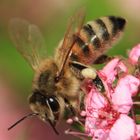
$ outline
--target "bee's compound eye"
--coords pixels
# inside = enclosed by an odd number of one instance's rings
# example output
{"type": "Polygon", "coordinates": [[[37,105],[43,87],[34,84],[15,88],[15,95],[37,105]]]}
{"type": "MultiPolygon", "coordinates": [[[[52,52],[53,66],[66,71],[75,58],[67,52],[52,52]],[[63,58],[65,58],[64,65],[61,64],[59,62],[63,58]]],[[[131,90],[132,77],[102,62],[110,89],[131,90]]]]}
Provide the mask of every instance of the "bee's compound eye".
{"type": "Polygon", "coordinates": [[[59,104],[55,96],[53,96],[48,98],[47,97],[47,102],[48,102],[53,112],[57,112],[59,109],[59,104]]]}
{"type": "Polygon", "coordinates": [[[38,102],[38,103],[42,105],[46,105],[46,98],[39,90],[35,90],[37,91],[34,91],[32,95],[29,99],[29,102],[35,104],[38,102]]]}

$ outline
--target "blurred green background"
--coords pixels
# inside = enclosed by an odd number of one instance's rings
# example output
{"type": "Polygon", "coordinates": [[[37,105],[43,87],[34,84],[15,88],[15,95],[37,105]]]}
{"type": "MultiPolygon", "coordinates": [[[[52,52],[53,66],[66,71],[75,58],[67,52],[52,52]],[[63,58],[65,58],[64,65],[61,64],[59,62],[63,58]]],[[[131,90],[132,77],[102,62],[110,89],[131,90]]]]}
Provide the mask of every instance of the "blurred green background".
{"type": "Polygon", "coordinates": [[[138,14],[140,11],[140,2],[137,0],[124,0],[114,1],[108,0],[104,1],[92,0],[80,0],[76,1],[60,0],[59,1],[55,0],[42,0],[38,1],[28,0],[22,1],[24,0],[12,0],[14,1],[6,0],[1,0],[0,3],[0,76],[7,80],[12,82],[13,86],[20,90],[20,97],[23,98],[23,96],[27,97],[28,93],[27,91],[31,89],[31,84],[33,73],[30,67],[16,50],[14,46],[9,37],[8,24],[9,20],[13,17],[19,17],[24,18],[33,23],[38,25],[44,37],[46,42],[48,55],[53,55],[54,49],[57,45],[61,38],[63,37],[69,17],[77,10],[81,7],[86,7],[86,21],[95,19],[101,16],[110,15],[116,15],[120,16],[125,17],[128,21],[123,39],[112,49],[108,52],[112,55],[115,54],[115,55],[120,54],[126,55],[126,50],[139,42],[140,30],[139,24],[140,22],[140,17],[138,14]]]}
{"type": "Polygon", "coordinates": [[[121,54],[126,55],[126,50],[139,42],[140,31],[139,28],[140,18],[137,9],[140,11],[140,8],[138,9],[138,5],[140,5],[140,2],[135,0],[127,0],[129,1],[124,0],[114,1],[108,0],[104,1],[92,0],[80,0],[75,2],[74,0],[70,1],[66,0],[42,0],[38,1],[28,0],[23,1],[21,0],[12,0],[14,1],[6,0],[1,0],[0,7],[0,77],[5,77],[12,81],[13,85],[20,89],[21,89],[20,96],[21,98],[24,90],[23,96],[27,97],[28,92],[25,92],[31,88],[31,84],[33,73],[30,67],[16,50],[9,36],[8,29],[8,24],[9,20],[13,17],[19,17],[24,18],[33,23],[38,25],[45,39],[47,48],[48,55],[53,55],[54,49],[57,45],[61,38],[63,37],[69,17],[73,15],[73,13],[81,7],[85,7],[87,15],[86,16],[86,21],[92,20],[101,16],[110,15],[116,15],[125,17],[128,21],[123,39],[112,49],[108,52],[112,55],[121,54]],[[136,12],[132,11],[135,10],[136,12]]]}
{"type": "Polygon", "coordinates": [[[47,48],[48,55],[51,56],[54,54],[54,51],[58,43],[62,38],[64,34],[66,27],[68,19],[73,15],[76,10],[80,9],[80,7],[86,7],[86,21],[92,20],[102,16],[110,15],[114,15],[121,16],[126,18],[128,22],[126,28],[125,33],[121,41],[115,45],[115,47],[108,52],[111,55],[116,55],[121,54],[125,56],[127,50],[140,42],[140,15],[139,17],[140,9],[140,0],[107,0],[103,1],[99,0],[76,0],[78,1],[70,0],[72,1],[66,0],[38,0],[40,1],[34,0],[0,0],[0,81],[10,84],[12,88],[16,90],[15,94],[22,103],[23,104],[27,103],[26,99],[31,90],[32,81],[33,75],[33,71],[20,54],[16,50],[9,36],[8,26],[9,20],[13,17],[19,17],[24,18],[34,24],[38,25],[45,39],[47,48]]]}

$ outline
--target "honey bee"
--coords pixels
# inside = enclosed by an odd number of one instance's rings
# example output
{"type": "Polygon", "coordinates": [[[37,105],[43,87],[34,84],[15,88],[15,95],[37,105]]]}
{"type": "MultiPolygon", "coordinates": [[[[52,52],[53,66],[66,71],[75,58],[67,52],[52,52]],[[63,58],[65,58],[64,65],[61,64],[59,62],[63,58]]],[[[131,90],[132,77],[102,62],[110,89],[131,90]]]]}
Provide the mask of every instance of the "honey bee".
{"type": "Polygon", "coordinates": [[[70,20],[64,37],[58,46],[56,50],[54,58],[47,58],[46,49],[44,46],[43,38],[37,26],[29,23],[25,20],[16,18],[11,21],[10,26],[10,31],[12,39],[14,42],[17,49],[28,62],[31,66],[35,73],[33,84],[32,93],[29,97],[29,105],[31,109],[34,113],[32,113],[24,117],[9,128],[9,130],[15,126],[18,123],[28,117],[33,116],[38,116],[42,121],[50,123],[56,133],[58,133],[55,127],[57,123],[63,118],[65,110],[69,110],[73,115],[80,111],[80,105],[82,101],[83,92],[81,90],[81,83],[85,78],[89,78],[93,79],[93,83],[101,90],[104,90],[104,88],[101,80],[96,73],[95,69],[91,67],[92,64],[99,63],[101,59],[105,59],[105,53],[114,43],[118,41],[120,37],[123,32],[126,22],[125,18],[113,16],[108,16],[102,17],[84,24],[85,14],[81,12],[82,13],[75,14],[70,20]]]}

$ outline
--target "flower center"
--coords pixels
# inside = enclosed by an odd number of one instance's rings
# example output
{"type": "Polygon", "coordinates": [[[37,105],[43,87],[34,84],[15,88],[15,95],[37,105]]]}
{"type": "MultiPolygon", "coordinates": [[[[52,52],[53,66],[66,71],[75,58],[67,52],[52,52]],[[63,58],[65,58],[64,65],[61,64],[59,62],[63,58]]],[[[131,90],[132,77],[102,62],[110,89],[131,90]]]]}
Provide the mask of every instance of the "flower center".
{"type": "Polygon", "coordinates": [[[99,110],[98,117],[98,125],[100,121],[100,127],[102,127],[102,129],[106,129],[104,130],[110,129],[118,118],[119,118],[120,114],[119,112],[115,110],[109,105],[108,105],[104,107],[99,110]]]}

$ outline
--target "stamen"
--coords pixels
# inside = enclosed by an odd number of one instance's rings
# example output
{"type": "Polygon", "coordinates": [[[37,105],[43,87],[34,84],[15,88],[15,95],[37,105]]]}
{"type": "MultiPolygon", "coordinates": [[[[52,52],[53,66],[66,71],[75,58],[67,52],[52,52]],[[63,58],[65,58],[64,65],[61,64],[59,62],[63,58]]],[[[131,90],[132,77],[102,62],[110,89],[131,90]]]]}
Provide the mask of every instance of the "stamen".
{"type": "Polygon", "coordinates": [[[65,134],[69,134],[77,137],[83,140],[87,140],[87,136],[89,138],[88,134],[75,131],[71,130],[72,129],[67,129],[66,131],[65,129],[65,134]]]}

